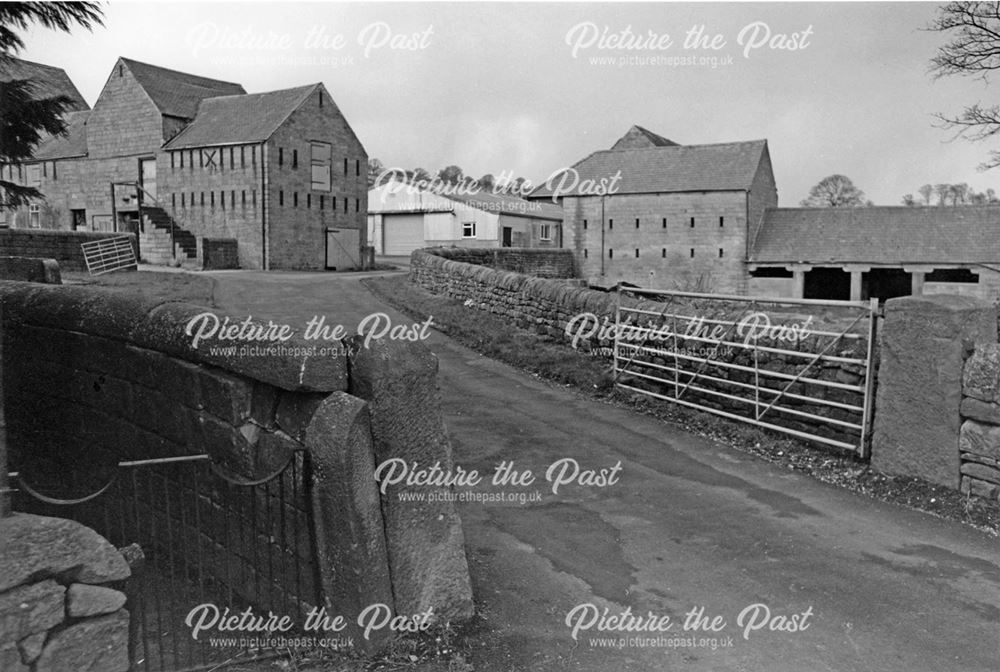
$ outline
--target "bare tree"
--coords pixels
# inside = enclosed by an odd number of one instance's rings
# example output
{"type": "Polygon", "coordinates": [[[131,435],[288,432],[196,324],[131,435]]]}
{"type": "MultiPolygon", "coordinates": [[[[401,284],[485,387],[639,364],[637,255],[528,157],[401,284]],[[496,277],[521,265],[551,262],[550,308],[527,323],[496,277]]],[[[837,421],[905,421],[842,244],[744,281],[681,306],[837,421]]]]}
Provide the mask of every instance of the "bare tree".
{"type": "Polygon", "coordinates": [[[937,206],[943,206],[947,205],[948,200],[952,192],[951,189],[951,185],[946,183],[942,183],[934,185],[934,191],[938,198],[937,206]]]}
{"type": "MultiPolygon", "coordinates": [[[[950,37],[949,41],[939,48],[937,55],[931,60],[931,72],[935,78],[954,75],[975,76],[987,81],[990,74],[1000,67],[1000,2],[949,2],[939,8],[938,15],[929,27],[930,30],[945,33],[950,37]]],[[[937,114],[943,127],[956,131],[956,136],[975,141],[987,140],[1000,133],[1000,105],[984,106],[977,102],[956,115],[937,114]]],[[[1000,166],[1000,150],[991,150],[989,160],[978,166],[982,171],[1000,166]]]]}
{"type": "Polygon", "coordinates": [[[934,188],[931,184],[926,184],[917,189],[924,201],[924,205],[930,205],[931,201],[931,197],[934,192],[934,188]]]}
{"type": "Polygon", "coordinates": [[[834,174],[823,179],[810,190],[808,197],[799,203],[804,207],[859,207],[872,205],[871,201],[866,200],[864,192],[857,188],[848,177],[838,174],[834,174]]]}

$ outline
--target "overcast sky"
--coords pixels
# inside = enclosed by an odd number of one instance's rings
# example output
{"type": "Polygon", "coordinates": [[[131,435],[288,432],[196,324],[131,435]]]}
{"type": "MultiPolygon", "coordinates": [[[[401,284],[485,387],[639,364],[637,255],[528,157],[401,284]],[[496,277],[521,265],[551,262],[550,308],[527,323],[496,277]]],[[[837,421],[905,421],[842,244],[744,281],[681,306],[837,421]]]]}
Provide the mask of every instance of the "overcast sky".
{"type": "Polygon", "coordinates": [[[645,3],[641,4],[493,3],[234,3],[110,2],[104,28],[65,35],[40,29],[28,33],[22,57],[64,68],[92,105],[118,56],[242,84],[250,93],[323,81],[371,155],[389,166],[438,168],[455,163],[474,176],[511,170],[536,182],[596,150],[607,148],[634,123],[684,144],[768,139],[782,206],[796,206],[815,182],[832,173],[846,174],[878,204],[893,205],[925,183],[968,182],[975,190],[1000,189],[1000,171],[977,172],[991,145],[950,140],[950,133],[934,127],[934,112],[958,112],[963,104],[997,102],[1000,88],[972,79],[933,80],[926,70],[943,36],[922,30],[936,14],[935,3],[645,3]],[[627,30],[640,41],[629,49],[615,48],[615,38],[627,30]],[[685,37],[699,25],[708,39],[685,49],[685,37]],[[623,55],[655,62],[621,64],[623,55]]]}

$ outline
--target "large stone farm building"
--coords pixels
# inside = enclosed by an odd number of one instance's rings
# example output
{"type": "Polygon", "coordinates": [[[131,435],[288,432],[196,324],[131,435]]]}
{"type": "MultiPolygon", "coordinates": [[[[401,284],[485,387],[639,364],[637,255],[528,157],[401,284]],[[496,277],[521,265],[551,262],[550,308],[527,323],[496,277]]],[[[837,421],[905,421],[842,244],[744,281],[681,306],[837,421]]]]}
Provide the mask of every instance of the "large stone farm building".
{"type": "MultiPolygon", "coordinates": [[[[83,103],[67,115],[68,134],[42,140],[29,163],[1,166],[4,178],[39,188],[45,199],[2,217],[1,226],[89,230],[141,230],[141,246],[157,238],[171,239],[178,257],[195,259],[204,238],[236,240],[241,267],[263,269],[322,269],[360,266],[365,239],[367,155],[364,148],[322,83],[249,95],[241,85],[175,71],[119,57],[92,110],[83,103]]],[[[73,85],[61,70],[18,61],[2,75],[8,79],[28,73],[62,90],[73,85]]]]}

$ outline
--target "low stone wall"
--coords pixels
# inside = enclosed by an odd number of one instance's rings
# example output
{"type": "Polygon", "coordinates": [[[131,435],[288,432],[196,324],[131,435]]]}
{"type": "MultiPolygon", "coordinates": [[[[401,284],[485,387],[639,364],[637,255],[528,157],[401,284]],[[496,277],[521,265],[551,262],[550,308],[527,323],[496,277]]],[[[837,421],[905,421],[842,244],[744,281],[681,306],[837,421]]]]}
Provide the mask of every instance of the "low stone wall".
{"type": "Polygon", "coordinates": [[[53,259],[18,257],[0,257],[0,280],[14,280],[55,284],[61,284],[61,275],[58,263],[53,259]]]}
{"type": "Polygon", "coordinates": [[[962,379],[962,390],[961,413],[963,420],[959,437],[959,468],[961,476],[960,486],[962,491],[994,500],[1000,500],[1000,343],[978,343],[974,352],[965,364],[962,379]]]}
{"type": "Polygon", "coordinates": [[[130,575],[129,566],[119,552],[97,533],[73,521],[22,514],[14,514],[0,520],[0,629],[0,670],[7,672],[75,672],[81,670],[99,670],[103,672],[124,672],[129,669],[129,613],[125,610],[126,595],[118,589],[130,575]]]}
{"type": "MultiPolygon", "coordinates": [[[[315,543],[294,549],[306,568],[317,567],[322,594],[342,614],[356,614],[370,604],[383,603],[415,612],[414,601],[397,596],[420,594],[419,604],[457,622],[472,615],[472,602],[460,528],[445,536],[434,530],[459,524],[451,504],[445,518],[418,516],[407,519],[412,533],[424,536],[422,545],[388,532],[384,512],[402,504],[380,495],[374,475],[382,415],[372,413],[380,394],[363,399],[351,394],[352,385],[364,388],[366,374],[388,381],[403,375],[434,381],[437,370],[407,364],[417,354],[396,349],[394,343],[375,341],[363,356],[376,358],[377,366],[352,366],[349,344],[306,342],[297,337],[279,344],[235,342],[210,337],[195,345],[191,335],[214,320],[241,324],[246,317],[227,316],[207,308],[175,302],[155,303],[93,287],[60,287],[0,282],[0,302],[3,306],[3,394],[13,471],[44,458],[57,462],[85,453],[95,468],[123,461],[207,453],[220,469],[245,479],[259,479],[286,464],[293,451],[307,451],[311,463],[308,499],[277,502],[274,509],[305,522],[315,543]],[[418,574],[396,572],[393,558],[402,556],[424,569],[418,574]],[[405,582],[428,581],[412,587],[405,582]]],[[[258,535],[259,551],[228,559],[213,537],[212,522],[203,518],[203,528],[190,536],[204,541],[205,557],[236,565],[234,591],[240,593],[240,577],[254,575],[246,557],[273,558],[270,535],[258,535]]],[[[406,414],[441,419],[437,398],[409,396],[397,400],[406,414]]],[[[444,464],[451,461],[451,446],[443,436],[437,438],[437,458],[444,464]]],[[[216,492],[206,504],[220,504],[216,492]]],[[[397,450],[406,460],[410,446],[397,450]]]]}
{"type": "MultiPolygon", "coordinates": [[[[587,312],[595,317],[590,323],[613,327],[618,303],[616,294],[572,286],[564,281],[538,278],[447,259],[430,250],[419,250],[411,255],[410,281],[432,292],[464,301],[468,306],[494,314],[516,326],[563,343],[573,344],[573,336],[567,334],[567,325],[576,317],[587,312]]],[[[822,421],[789,414],[781,416],[774,414],[776,423],[790,429],[814,432],[831,439],[853,444],[860,440],[860,433],[850,429],[840,429],[822,421]]],[[[812,330],[838,330],[852,321],[831,309],[822,314],[813,315],[804,313],[807,307],[793,309],[772,307],[759,309],[778,313],[782,323],[803,323],[811,318],[812,330]]],[[[753,381],[754,373],[714,364],[694,365],[700,372],[720,379],[711,384],[716,392],[734,394],[753,381]]],[[[733,305],[724,301],[684,299],[671,303],[671,312],[704,317],[708,325],[712,319],[733,319],[733,305]]],[[[859,364],[824,361],[810,370],[810,377],[841,384],[859,385],[864,370],[859,364]]],[[[761,350],[756,364],[762,369],[781,374],[797,375],[807,358],[786,356],[761,350]]],[[[721,411],[746,413],[747,403],[688,389],[684,396],[721,411]]],[[[576,338],[575,347],[586,353],[596,351],[610,357],[608,350],[613,344],[613,328],[576,338]]],[[[866,335],[839,345],[827,354],[863,360],[868,352],[866,335]]],[[[855,420],[836,407],[793,400],[798,410],[843,421],[855,420]]],[[[714,357],[716,361],[746,367],[754,367],[752,352],[746,349],[731,349],[714,357]]],[[[834,388],[816,389],[814,385],[810,392],[830,401],[859,404],[853,393],[834,388]]],[[[673,395],[673,386],[633,376],[628,381],[630,385],[660,394],[673,395]]],[[[666,304],[623,296],[620,305],[650,311],[655,315],[665,310],[666,304]]],[[[826,346],[827,338],[815,338],[800,342],[796,348],[803,353],[817,354],[826,346]]],[[[680,337],[676,342],[678,350],[700,353],[706,349],[705,341],[680,337]]],[[[761,337],[756,341],[760,347],[786,349],[789,344],[779,337],[761,337]]],[[[762,384],[776,390],[785,387],[788,379],[761,377],[762,384]]],[[[666,363],[659,356],[641,355],[635,359],[662,366],[666,363]]],[[[796,383],[788,390],[794,394],[803,392],[803,383],[796,383]]]]}
{"type": "Polygon", "coordinates": [[[238,244],[236,239],[219,239],[202,237],[200,240],[201,248],[202,266],[203,270],[239,269],[238,251],[238,244]]]}
{"type": "Polygon", "coordinates": [[[133,248],[137,250],[137,241],[134,234],[124,233],[71,231],[35,229],[0,229],[0,256],[28,257],[54,259],[63,271],[87,271],[81,244],[124,235],[132,238],[133,248]]]}
{"type": "Polygon", "coordinates": [[[515,272],[535,277],[550,278],[577,278],[573,253],[567,249],[509,248],[477,248],[441,247],[439,248],[427,248],[424,252],[449,260],[496,269],[515,272]]]}

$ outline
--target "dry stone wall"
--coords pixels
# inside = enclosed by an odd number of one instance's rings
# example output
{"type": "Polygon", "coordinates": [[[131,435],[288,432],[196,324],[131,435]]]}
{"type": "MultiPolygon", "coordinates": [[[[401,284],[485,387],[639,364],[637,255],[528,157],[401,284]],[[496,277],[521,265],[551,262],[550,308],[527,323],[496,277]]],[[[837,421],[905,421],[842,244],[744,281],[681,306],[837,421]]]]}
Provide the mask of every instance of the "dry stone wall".
{"type": "MultiPolygon", "coordinates": [[[[462,262],[442,256],[439,250],[416,250],[411,257],[410,281],[434,293],[464,301],[469,307],[492,313],[518,327],[573,346],[585,353],[610,357],[614,329],[589,329],[580,335],[572,321],[583,313],[593,314],[592,325],[614,325],[618,300],[616,294],[582,288],[564,280],[546,279],[462,262]]],[[[669,307],[663,303],[625,296],[621,300],[621,306],[658,313],[665,312],[702,317],[708,325],[712,319],[738,319],[759,310],[776,324],[809,324],[812,332],[827,331],[837,333],[852,324],[854,315],[835,309],[788,309],[764,302],[759,307],[740,306],[735,309],[731,302],[693,299],[675,300],[669,307]]],[[[828,349],[831,337],[818,335],[802,339],[790,345],[786,335],[773,333],[757,339],[758,347],[797,350],[802,356],[758,351],[757,366],[780,376],[760,378],[765,386],[778,391],[788,386],[788,377],[798,374],[812,357],[821,352],[848,359],[863,360],[869,347],[865,320],[851,332],[862,337],[844,339],[828,349]]],[[[824,418],[857,422],[859,418],[836,407],[792,398],[787,400],[794,410],[808,412],[819,417],[813,420],[800,415],[772,413],[774,424],[853,444],[860,440],[860,432],[825,422],[824,418]]],[[[687,359],[681,366],[719,379],[705,384],[721,394],[743,394],[755,377],[754,372],[735,370],[728,364],[751,368],[755,365],[752,349],[735,347],[724,348],[712,356],[715,361],[704,366],[687,359]]],[[[862,387],[864,367],[856,363],[823,360],[809,368],[808,377],[843,385],[862,387]]],[[[835,387],[823,387],[796,382],[786,390],[794,394],[809,394],[829,401],[860,405],[859,393],[835,387]]],[[[747,413],[748,403],[689,389],[684,392],[685,397],[724,412],[747,413]]],[[[623,376],[620,380],[640,389],[668,396],[674,395],[674,385],[634,376],[623,376]]],[[[706,356],[711,344],[698,338],[677,338],[676,349],[697,356],[706,356]]],[[[634,359],[647,364],[646,371],[668,364],[665,354],[642,353],[634,359]]],[[[463,250],[449,254],[460,257],[477,251],[463,250]]]]}
{"type": "Polygon", "coordinates": [[[1000,343],[980,343],[965,364],[962,379],[962,390],[961,413],[963,420],[959,437],[960,485],[962,491],[1000,502],[1000,343]]]}
{"type": "Polygon", "coordinates": [[[0,229],[0,256],[54,259],[62,270],[87,271],[81,244],[125,235],[131,237],[133,248],[138,249],[134,234],[34,229],[0,229]]]}
{"type": "Polygon", "coordinates": [[[550,278],[578,278],[572,251],[567,249],[514,248],[478,248],[442,247],[427,249],[428,253],[449,260],[519,273],[535,277],[550,278]]]}
{"type": "Polygon", "coordinates": [[[94,531],[70,520],[20,514],[0,519],[0,642],[0,668],[6,672],[77,672],[81,670],[100,670],[104,672],[125,672],[129,667],[129,613],[125,610],[126,597],[122,583],[131,576],[129,566],[117,550],[94,531]]]}

